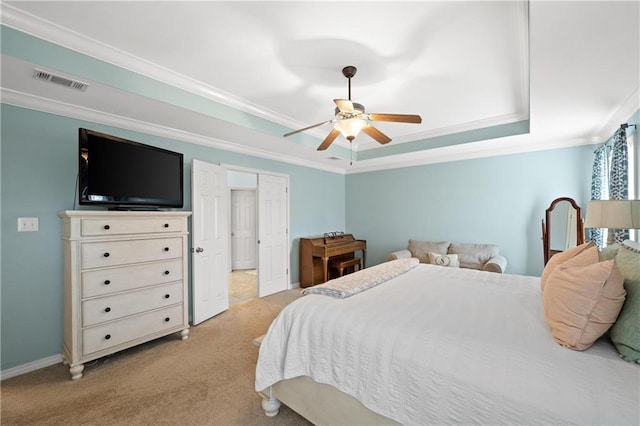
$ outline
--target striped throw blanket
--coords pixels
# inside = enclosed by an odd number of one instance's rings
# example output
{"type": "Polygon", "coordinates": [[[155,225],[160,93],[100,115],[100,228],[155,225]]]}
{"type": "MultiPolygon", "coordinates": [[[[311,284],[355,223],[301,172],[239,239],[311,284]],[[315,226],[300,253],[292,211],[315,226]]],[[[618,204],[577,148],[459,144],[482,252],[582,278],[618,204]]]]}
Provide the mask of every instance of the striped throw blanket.
{"type": "Polygon", "coordinates": [[[385,282],[414,268],[419,264],[418,258],[404,258],[387,262],[331,280],[326,283],[306,288],[302,291],[301,295],[316,294],[320,294],[342,299],[349,297],[385,282]]]}

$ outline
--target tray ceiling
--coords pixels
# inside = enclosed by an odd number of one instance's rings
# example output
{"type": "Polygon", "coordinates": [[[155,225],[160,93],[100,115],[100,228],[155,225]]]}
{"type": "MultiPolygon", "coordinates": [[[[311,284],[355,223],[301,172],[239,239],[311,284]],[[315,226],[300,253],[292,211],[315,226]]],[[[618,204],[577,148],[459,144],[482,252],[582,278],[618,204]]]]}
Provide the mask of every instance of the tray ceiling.
{"type": "Polygon", "coordinates": [[[2,24],[163,83],[163,93],[135,85],[136,79],[101,77],[89,69],[56,69],[53,62],[3,52],[2,74],[3,102],[40,106],[46,100],[57,106],[103,114],[109,124],[311,166],[350,172],[600,142],[616,123],[638,110],[639,41],[637,19],[640,4],[633,2],[289,2],[2,2],[2,24]],[[421,114],[423,124],[375,123],[394,140],[384,148],[362,133],[352,147],[357,160],[349,167],[349,143],[340,137],[326,153],[314,149],[331,129],[330,124],[284,139],[283,133],[333,118],[334,98],[347,98],[347,81],[340,72],[345,65],[356,65],[359,71],[352,81],[352,100],[365,105],[368,112],[421,114]],[[33,67],[87,83],[87,90],[79,92],[32,80],[33,67]],[[166,86],[198,97],[198,102],[173,94],[166,86]],[[220,112],[220,105],[237,113],[220,112]]]}

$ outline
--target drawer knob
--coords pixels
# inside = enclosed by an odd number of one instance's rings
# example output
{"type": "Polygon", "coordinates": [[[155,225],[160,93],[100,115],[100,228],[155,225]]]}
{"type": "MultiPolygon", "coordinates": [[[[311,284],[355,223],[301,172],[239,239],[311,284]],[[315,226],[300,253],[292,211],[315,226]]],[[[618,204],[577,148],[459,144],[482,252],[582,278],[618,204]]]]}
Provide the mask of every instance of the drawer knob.
{"type": "Polygon", "coordinates": [[[109,230],[110,229],[110,225],[104,225],[104,227],[102,227],[106,230],[109,230]]]}
{"type": "Polygon", "coordinates": [[[110,256],[110,253],[107,252],[102,255],[105,257],[105,258],[110,256]]]}
{"type": "Polygon", "coordinates": [[[165,299],[169,299],[170,297],[170,295],[169,294],[165,294],[164,298],[165,296],[165,299]]]}
{"type": "Polygon", "coordinates": [[[166,222],[163,226],[165,227],[163,228],[169,228],[169,224],[167,223],[166,222]]]}
{"type": "Polygon", "coordinates": [[[110,280],[105,280],[104,283],[105,285],[109,285],[111,283],[110,280]]]}
{"type": "Polygon", "coordinates": [[[167,316],[165,319],[165,322],[169,322],[170,320],[169,316],[168,318],[167,316]]]}
{"type": "Polygon", "coordinates": [[[109,311],[110,313],[111,309],[110,307],[106,307],[104,311],[108,313],[109,311]]]}
{"type": "Polygon", "coordinates": [[[170,273],[170,271],[169,270],[165,270],[164,273],[165,275],[169,275],[170,273]]]}
{"type": "Polygon", "coordinates": [[[110,336],[112,335],[108,334],[106,336],[105,334],[105,339],[108,340],[112,337],[110,336]]]}
{"type": "Polygon", "coordinates": [[[165,247],[164,250],[166,252],[170,251],[169,250],[169,247],[165,247]]]}

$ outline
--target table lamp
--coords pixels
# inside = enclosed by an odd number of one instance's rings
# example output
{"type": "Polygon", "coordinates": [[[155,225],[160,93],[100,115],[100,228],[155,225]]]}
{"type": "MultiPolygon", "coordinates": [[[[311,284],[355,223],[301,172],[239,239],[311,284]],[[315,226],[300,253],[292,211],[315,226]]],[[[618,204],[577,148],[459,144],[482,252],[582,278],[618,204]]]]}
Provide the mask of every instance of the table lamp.
{"type": "MultiPolygon", "coordinates": [[[[587,203],[586,217],[584,225],[587,228],[629,229],[640,229],[640,200],[592,200],[587,203]]],[[[608,233],[607,245],[613,244],[613,232],[608,233]]]]}

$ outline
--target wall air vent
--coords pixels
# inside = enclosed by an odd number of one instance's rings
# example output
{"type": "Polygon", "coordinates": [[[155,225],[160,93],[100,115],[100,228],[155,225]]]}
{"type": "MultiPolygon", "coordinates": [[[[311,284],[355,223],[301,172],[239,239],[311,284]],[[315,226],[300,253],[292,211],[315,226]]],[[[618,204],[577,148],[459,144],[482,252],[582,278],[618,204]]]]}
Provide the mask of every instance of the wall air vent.
{"type": "Polygon", "coordinates": [[[77,80],[73,80],[34,68],[34,74],[33,76],[35,79],[47,81],[81,91],[86,91],[88,84],[77,80]]]}

